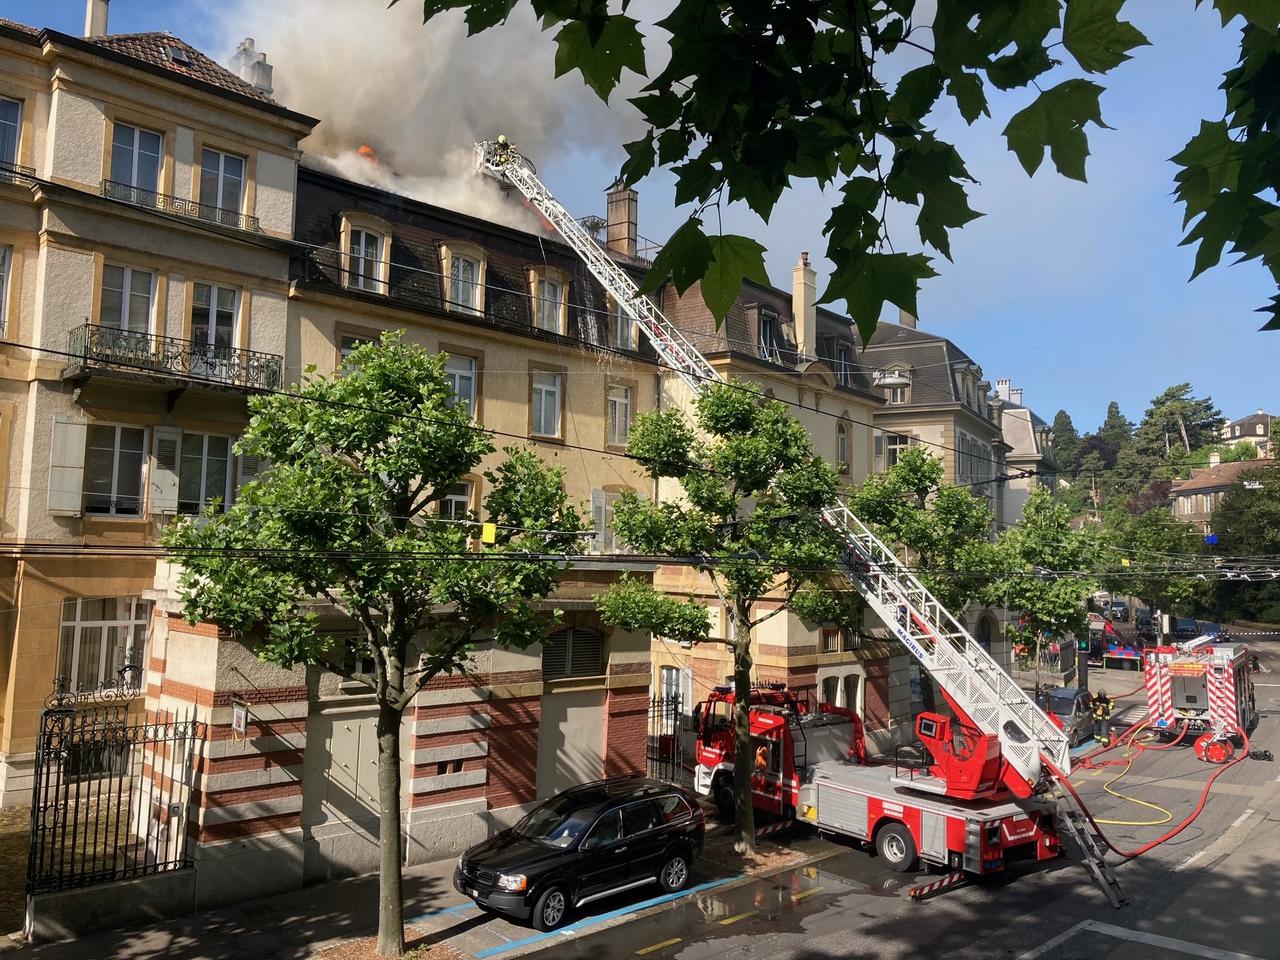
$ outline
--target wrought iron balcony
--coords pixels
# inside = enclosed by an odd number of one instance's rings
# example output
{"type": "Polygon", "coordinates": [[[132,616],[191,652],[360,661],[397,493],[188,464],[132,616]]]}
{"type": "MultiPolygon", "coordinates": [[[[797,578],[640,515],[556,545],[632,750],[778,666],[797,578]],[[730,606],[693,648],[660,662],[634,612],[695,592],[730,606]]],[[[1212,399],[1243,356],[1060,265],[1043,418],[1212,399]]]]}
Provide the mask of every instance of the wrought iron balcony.
{"type": "Polygon", "coordinates": [[[157,336],[87,323],[70,331],[67,375],[74,376],[96,368],[106,368],[127,377],[152,377],[187,380],[250,390],[274,390],[282,387],[282,357],[274,354],[213,346],[171,337],[157,336]]]}
{"type": "Polygon", "coordinates": [[[34,178],[36,173],[34,168],[17,164],[0,161],[0,182],[11,183],[20,183],[34,178]]]}
{"type": "Polygon", "coordinates": [[[111,180],[102,180],[101,185],[101,196],[137,206],[171,213],[187,218],[257,233],[262,231],[257,217],[175,196],[163,194],[111,180]]]}

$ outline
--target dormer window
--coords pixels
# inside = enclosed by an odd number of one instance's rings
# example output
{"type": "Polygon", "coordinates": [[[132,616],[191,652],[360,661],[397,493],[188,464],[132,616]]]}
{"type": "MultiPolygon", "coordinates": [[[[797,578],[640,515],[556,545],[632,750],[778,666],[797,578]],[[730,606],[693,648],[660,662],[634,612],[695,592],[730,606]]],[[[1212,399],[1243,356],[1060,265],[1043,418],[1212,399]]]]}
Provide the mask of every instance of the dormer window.
{"type": "Polygon", "coordinates": [[[448,241],[442,245],[443,286],[446,310],[483,316],[485,309],[485,291],[487,259],[484,249],[475,244],[459,241],[448,241]]]}
{"type": "Polygon", "coordinates": [[[562,271],[544,265],[530,271],[533,325],[539,329],[558,334],[565,334],[567,326],[568,277],[562,271]]]}
{"type": "Polygon", "coordinates": [[[781,349],[783,341],[780,322],[777,314],[761,309],[758,313],[759,336],[758,340],[759,352],[761,359],[781,364],[781,349]]]}
{"type": "Polygon", "coordinates": [[[344,254],[344,281],[347,288],[383,295],[388,294],[390,265],[391,225],[382,219],[362,213],[355,212],[342,214],[342,247],[344,254]]]}
{"type": "Polygon", "coordinates": [[[852,380],[851,347],[847,344],[842,343],[837,346],[836,357],[836,367],[835,374],[837,383],[842,386],[851,386],[852,380]]]}

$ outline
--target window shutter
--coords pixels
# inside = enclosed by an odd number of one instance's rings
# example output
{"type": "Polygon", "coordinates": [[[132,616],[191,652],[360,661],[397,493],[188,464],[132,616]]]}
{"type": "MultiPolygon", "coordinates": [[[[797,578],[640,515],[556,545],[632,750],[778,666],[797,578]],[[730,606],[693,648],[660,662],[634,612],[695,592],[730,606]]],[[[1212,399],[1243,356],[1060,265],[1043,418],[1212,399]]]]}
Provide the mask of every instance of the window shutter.
{"type": "Polygon", "coordinates": [[[603,658],[602,637],[593,631],[573,630],[570,647],[570,676],[596,676],[603,673],[603,658]]]}
{"type": "Polygon", "coordinates": [[[592,541],[591,553],[606,554],[614,552],[614,542],[613,533],[610,521],[610,504],[609,495],[600,489],[592,489],[592,508],[593,526],[595,535],[592,541]]]}
{"type": "Polygon", "coordinates": [[[542,671],[544,679],[562,678],[568,675],[569,660],[568,662],[569,648],[568,631],[561,630],[549,635],[543,643],[542,658],[542,671]]]}
{"type": "Polygon", "coordinates": [[[238,454],[237,459],[237,467],[235,485],[235,492],[237,496],[242,488],[247,484],[257,479],[265,469],[266,465],[265,460],[256,454],[238,454]]]}
{"type": "Polygon", "coordinates": [[[169,426],[155,426],[153,430],[153,444],[149,491],[149,511],[153,514],[171,514],[177,512],[179,491],[179,460],[182,436],[181,428],[169,426]]]}
{"type": "Polygon", "coordinates": [[[49,513],[63,515],[78,515],[82,513],[84,479],[83,475],[87,438],[87,425],[85,421],[55,416],[53,424],[52,451],[49,475],[48,506],[49,513]]]}

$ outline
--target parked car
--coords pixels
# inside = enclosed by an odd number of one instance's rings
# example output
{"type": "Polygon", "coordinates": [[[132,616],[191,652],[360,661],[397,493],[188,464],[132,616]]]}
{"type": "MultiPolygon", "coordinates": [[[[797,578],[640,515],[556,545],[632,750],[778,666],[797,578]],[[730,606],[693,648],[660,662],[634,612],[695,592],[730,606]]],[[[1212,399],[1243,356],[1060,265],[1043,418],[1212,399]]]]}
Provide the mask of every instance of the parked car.
{"type": "Polygon", "coordinates": [[[1050,688],[1042,693],[1043,706],[1047,713],[1053,716],[1067,735],[1069,746],[1074,747],[1091,736],[1093,727],[1092,708],[1092,697],[1087,689],[1073,687],[1050,688]]]}
{"type": "Polygon", "coordinates": [[[1199,635],[1207,637],[1218,637],[1226,640],[1226,632],[1220,623],[1205,621],[1197,621],[1199,629],[1199,635]]]}
{"type": "Polygon", "coordinates": [[[1130,618],[1130,611],[1127,602],[1121,599],[1112,599],[1109,604],[1109,612],[1112,620],[1118,622],[1128,622],[1130,618]]]}
{"type": "Polygon", "coordinates": [[[1173,639],[1182,641],[1194,639],[1201,634],[1199,622],[1193,618],[1183,617],[1175,617],[1171,631],[1173,639]]]}
{"type": "Polygon", "coordinates": [[[1154,643],[1158,637],[1154,622],[1151,609],[1147,607],[1138,607],[1134,612],[1135,632],[1147,644],[1154,643]]]}
{"type": "Polygon", "coordinates": [[[539,930],[551,930],[561,925],[572,910],[614,894],[655,883],[665,892],[674,892],[686,886],[694,860],[702,851],[706,823],[695,796],[680,787],[641,777],[619,777],[574,787],[543,802],[513,827],[465,851],[454,873],[454,888],[483,908],[532,923],[539,930]]]}

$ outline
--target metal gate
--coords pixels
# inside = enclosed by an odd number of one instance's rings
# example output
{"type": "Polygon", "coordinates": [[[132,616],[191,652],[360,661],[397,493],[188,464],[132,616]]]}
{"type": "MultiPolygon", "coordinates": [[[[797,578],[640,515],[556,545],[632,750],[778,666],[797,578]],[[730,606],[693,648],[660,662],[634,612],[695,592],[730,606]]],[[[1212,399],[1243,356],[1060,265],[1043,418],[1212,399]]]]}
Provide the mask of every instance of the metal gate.
{"type": "Polygon", "coordinates": [[[685,756],[692,744],[692,733],[687,730],[682,709],[683,701],[679,693],[651,696],[648,717],[647,756],[648,777],[674,783],[692,783],[692,769],[685,756]]]}
{"type": "Polygon", "coordinates": [[[26,891],[30,894],[69,889],[187,867],[187,811],[196,742],[202,737],[202,725],[190,717],[150,723],[129,714],[128,704],[95,703],[92,697],[56,696],[42,715],[36,751],[26,891]]]}

